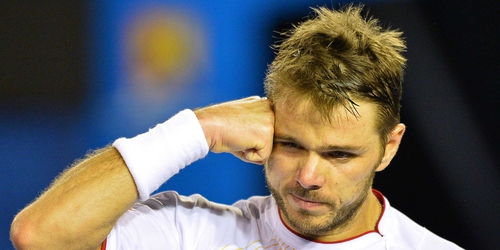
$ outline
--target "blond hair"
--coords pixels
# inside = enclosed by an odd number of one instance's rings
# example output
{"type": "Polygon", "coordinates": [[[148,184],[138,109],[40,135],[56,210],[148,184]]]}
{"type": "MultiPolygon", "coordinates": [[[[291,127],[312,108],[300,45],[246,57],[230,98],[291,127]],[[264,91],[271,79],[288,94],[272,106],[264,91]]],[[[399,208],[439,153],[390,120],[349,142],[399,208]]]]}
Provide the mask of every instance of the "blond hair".
{"type": "Polygon", "coordinates": [[[361,17],[362,6],[349,5],[339,10],[331,10],[325,7],[313,8],[315,14],[314,18],[307,20],[286,33],[286,38],[281,44],[273,46],[278,52],[273,62],[269,65],[265,81],[265,90],[268,98],[277,104],[292,93],[311,100],[323,117],[329,119],[334,107],[342,105],[352,114],[357,116],[356,101],[361,100],[374,103],[379,107],[377,125],[382,137],[385,142],[389,133],[400,120],[400,103],[402,95],[402,83],[406,59],[400,54],[406,50],[405,42],[401,37],[402,33],[396,30],[382,29],[377,19],[361,17]]]}

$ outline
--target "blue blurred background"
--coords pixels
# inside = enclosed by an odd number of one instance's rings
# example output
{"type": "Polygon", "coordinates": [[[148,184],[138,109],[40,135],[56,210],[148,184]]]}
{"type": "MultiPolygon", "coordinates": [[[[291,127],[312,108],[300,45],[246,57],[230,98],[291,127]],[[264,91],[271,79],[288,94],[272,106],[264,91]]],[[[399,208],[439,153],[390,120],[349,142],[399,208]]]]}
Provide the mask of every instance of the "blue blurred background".
{"type": "MultiPolygon", "coordinates": [[[[2,204],[0,219],[0,249],[12,249],[8,233],[14,215],[43,191],[60,172],[91,149],[100,148],[123,136],[129,137],[143,132],[185,108],[194,108],[251,95],[263,95],[262,84],[267,64],[271,62],[274,54],[269,47],[280,36],[273,31],[284,31],[311,13],[309,6],[339,7],[340,1],[264,1],[260,0],[222,1],[181,0],[148,1],[68,1],[56,0],[49,3],[21,1],[7,1],[0,4],[0,194],[2,204]]],[[[500,9],[499,1],[365,1],[366,9],[381,20],[383,25],[403,30],[408,43],[408,67],[406,75],[402,117],[408,128],[398,155],[390,167],[376,177],[375,186],[387,196],[393,205],[430,230],[469,249],[498,249],[497,231],[500,224],[499,137],[500,51],[497,13],[500,9]]],[[[174,189],[183,194],[199,193],[217,202],[228,203],[254,195],[267,194],[261,167],[240,162],[230,155],[212,153],[204,159],[185,169],[162,186],[161,190],[174,189]]]]}

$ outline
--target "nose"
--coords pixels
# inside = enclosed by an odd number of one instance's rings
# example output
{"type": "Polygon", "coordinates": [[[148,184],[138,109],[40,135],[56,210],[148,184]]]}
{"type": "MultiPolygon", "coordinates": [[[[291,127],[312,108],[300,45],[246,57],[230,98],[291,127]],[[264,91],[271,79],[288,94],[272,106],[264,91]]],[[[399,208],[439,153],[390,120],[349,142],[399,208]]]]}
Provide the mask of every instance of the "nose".
{"type": "Polygon", "coordinates": [[[325,183],[325,176],[321,173],[319,164],[321,160],[319,156],[311,152],[302,162],[297,173],[296,180],[302,187],[309,190],[313,190],[320,189],[325,183]]]}

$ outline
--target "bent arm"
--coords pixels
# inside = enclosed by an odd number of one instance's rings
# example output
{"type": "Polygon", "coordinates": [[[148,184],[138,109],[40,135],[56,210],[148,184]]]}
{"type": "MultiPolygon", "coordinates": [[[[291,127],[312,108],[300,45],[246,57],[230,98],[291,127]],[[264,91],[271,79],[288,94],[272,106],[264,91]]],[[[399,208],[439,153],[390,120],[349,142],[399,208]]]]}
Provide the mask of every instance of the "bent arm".
{"type": "Polygon", "coordinates": [[[65,171],[39,198],[16,216],[11,227],[11,237],[16,249],[96,249],[107,236],[117,221],[138,198],[145,199],[163,183],[182,168],[208,153],[208,145],[213,152],[230,152],[245,161],[260,164],[267,160],[271,152],[274,126],[274,115],[269,101],[253,97],[203,108],[194,112],[182,112],[164,123],[145,133],[130,139],[121,138],[115,142],[114,147],[105,148],[65,171]]]}
{"type": "Polygon", "coordinates": [[[28,206],[16,216],[12,224],[11,235],[14,244],[17,249],[96,249],[106,237],[118,219],[139,197],[132,177],[119,152],[114,147],[107,147],[94,154],[66,171],[34,202],[28,206]]]}

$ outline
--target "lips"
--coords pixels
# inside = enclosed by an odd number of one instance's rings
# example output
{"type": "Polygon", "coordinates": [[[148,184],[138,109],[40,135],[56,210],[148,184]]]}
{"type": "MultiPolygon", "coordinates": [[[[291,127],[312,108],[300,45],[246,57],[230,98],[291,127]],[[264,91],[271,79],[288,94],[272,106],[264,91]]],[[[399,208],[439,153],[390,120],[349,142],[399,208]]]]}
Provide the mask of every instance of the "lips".
{"type": "Polygon", "coordinates": [[[317,201],[301,197],[296,195],[292,193],[289,193],[289,197],[290,205],[296,210],[304,210],[314,214],[316,213],[320,213],[327,209],[327,203],[317,201]]]}

